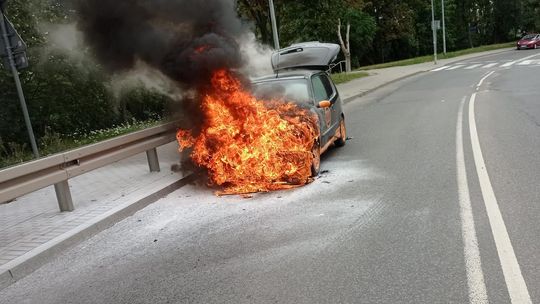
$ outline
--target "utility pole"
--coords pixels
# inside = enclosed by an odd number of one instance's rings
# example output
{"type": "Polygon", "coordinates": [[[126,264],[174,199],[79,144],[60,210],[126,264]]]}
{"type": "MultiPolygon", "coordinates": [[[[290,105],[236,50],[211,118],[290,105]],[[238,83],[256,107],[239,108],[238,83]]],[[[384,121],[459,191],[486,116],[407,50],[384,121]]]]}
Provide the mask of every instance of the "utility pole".
{"type": "Polygon", "coordinates": [[[445,22],[445,4],[444,0],[441,0],[442,8],[442,23],[443,41],[443,52],[445,56],[447,52],[446,47],[446,39],[445,22]]]}
{"type": "MultiPolygon", "coordinates": [[[[17,66],[24,67],[28,64],[24,51],[27,47],[10,24],[9,25],[4,15],[3,7],[4,1],[0,1],[0,26],[5,50],[0,50],[0,52],[7,57],[7,61],[5,64],[5,68],[10,69],[14,79],[19,99],[27,129],[32,149],[35,158],[39,158],[39,153],[29,115],[18,71],[17,66]],[[22,49],[21,53],[15,54],[13,52],[13,47],[22,49]],[[12,45],[12,38],[15,37],[19,45],[12,45]],[[8,32],[8,28],[10,29],[11,35],[8,32]],[[15,62],[17,58],[19,62],[15,62]]],[[[3,45],[0,42],[0,47],[3,45]]]]}
{"type": "Polygon", "coordinates": [[[279,36],[278,33],[276,18],[275,14],[275,10],[273,0],[269,0],[270,14],[272,27],[274,43],[274,46],[276,50],[280,50],[279,36]]]}
{"type": "Polygon", "coordinates": [[[433,0],[431,0],[432,21],[433,42],[434,54],[434,64],[437,64],[437,36],[436,31],[437,31],[435,23],[434,10],[433,0]]]}

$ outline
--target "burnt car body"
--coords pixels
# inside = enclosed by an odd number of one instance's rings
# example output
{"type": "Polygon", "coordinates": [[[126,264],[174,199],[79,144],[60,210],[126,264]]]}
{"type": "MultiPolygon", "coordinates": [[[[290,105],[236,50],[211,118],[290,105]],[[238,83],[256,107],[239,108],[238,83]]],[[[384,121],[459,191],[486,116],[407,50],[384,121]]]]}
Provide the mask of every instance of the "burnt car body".
{"type": "Polygon", "coordinates": [[[342,103],[338,90],[326,71],[331,63],[336,59],[340,50],[339,45],[314,42],[297,44],[274,53],[272,57],[272,63],[275,74],[259,78],[252,81],[253,90],[256,96],[263,98],[273,98],[278,97],[284,100],[294,102],[316,114],[319,122],[319,140],[314,143],[312,151],[313,157],[312,176],[318,175],[320,168],[320,157],[331,145],[340,146],[346,145],[346,129],[342,103]]]}
{"type": "Polygon", "coordinates": [[[529,34],[527,35],[526,35],[518,41],[516,46],[517,50],[524,49],[537,49],[540,45],[540,34],[529,34]]]}

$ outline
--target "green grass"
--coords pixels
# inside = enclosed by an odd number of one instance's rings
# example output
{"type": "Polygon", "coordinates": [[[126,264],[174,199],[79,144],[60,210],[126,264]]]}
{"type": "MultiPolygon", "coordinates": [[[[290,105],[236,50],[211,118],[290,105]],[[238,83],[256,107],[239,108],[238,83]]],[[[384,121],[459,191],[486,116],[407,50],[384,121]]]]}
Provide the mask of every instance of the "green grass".
{"type": "MultiPolygon", "coordinates": [[[[124,123],[113,128],[93,131],[86,134],[75,133],[67,135],[62,135],[55,133],[47,133],[38,141],[40,156],[44,157],[84,146],[96,143],[133,132],[156,126],[164,122],[160,120],[150,120],[141,122],[137,121],[124,123]]],[[[22,163],[33,159],[33,155],[29,150],[27,144],[22,145],[15,143],[10,143],[4,144],[0,139],[0,169],[22,163]]]]}
{"type": "Polygon", "coordinates": [[[352,72],[350,73],[343,73],[331,74],[331,77],[335,84],[340,84],[348,82],[352,80],[368,76],[370,75],[366,72],[352,72]]]}
{"type": "MultiPolygon", "coordinates": [[[[442,54],[438,54],[438,59],[444,59],[453,58],[459,56],[481,52],[500,49],[505,48],[513,47],[516,43],[512,42],[510,43],[506,43],[489,45],[472,48],[450,52],[448,51],[446,55],[442,54]]],[[[357,70],[366,70],[386,68],[391,67],[412,65],[422,63],[429,62],[433,61],[433,55],[428,55],[419,57],[385,63],[373,65],[362,67],[357,70]]]]}

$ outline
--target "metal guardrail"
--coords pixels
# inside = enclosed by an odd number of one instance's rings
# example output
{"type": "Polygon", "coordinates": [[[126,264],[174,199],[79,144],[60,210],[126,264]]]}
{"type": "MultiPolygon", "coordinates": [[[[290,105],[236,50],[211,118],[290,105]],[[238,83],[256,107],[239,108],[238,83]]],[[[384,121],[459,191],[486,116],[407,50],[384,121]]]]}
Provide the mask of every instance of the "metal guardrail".
{"type": "Polygon", "coordinates": [[[345,70],[344,67],[345,63],[346,65],[346,61],[342,60],[344,61],[337,62],[330,65],[328,70],[327,71],[328,74],[331,74],[336,67],[339,66],[340,72],[341,74],[345,70]]]}
{"type": "Polygon", "coordinates": [[[175,123],[168,123],[101,142],[15,166],[0,171],[0,204],[49,186],[54,185],[59,206],[61,211],[73,211],[74,207],[68,182],[72,178],[140,153],[146,152],[150,171],[159,173],[160,169],[156,147],[175,141],[175,123]]]}

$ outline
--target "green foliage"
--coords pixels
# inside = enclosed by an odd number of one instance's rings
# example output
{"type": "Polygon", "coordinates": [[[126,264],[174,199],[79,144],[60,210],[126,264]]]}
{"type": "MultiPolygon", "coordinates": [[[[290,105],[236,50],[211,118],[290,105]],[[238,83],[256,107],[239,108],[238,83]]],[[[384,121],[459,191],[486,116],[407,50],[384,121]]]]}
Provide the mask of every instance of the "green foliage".
{"type": "MultiPolygon", "coordinates": [[[[99,130],[95,130],[85,134],[76,133],[66,136],[47,130],[44,136],[41,137],[38,144],[41,156],[47,156],[82,146],[91,144],[141,130],[156,126],[164,122],[160,120],[149,120],[142,122],[135,121],[125,122],[115,127],[99,130]]],[[[33,159],[33,156],[27,147],[27,144],[13,142],[5,143],[0,136],[0,168],[11,166],[33,159]]]]}
{"type": "MultiPolygon", "coordinates": [[[[25,95],[30,116],[41,153],[46,154],[57,152],[85,142],[78,137],[94,132],[111,128],[131,129],[125,125],[134,125],[133,120],[154,121],[162,118],[169,98],[157,92],[138,87],[126,88],[118,98],[113,95],[109,87],[110,75],[98,64],[93,61],[90,53],[85,49],[71,52],[51,48],[47,34],[40,31],[40,26],[53,23],[59,24],[72,22],[71,12],[65,1],[53,0],[10,0],[6,6],[6,13],[29,47],[27,52],[30,64],[29,68],[21,71],[20,76],[25,95]]],[[[8,163],[16,163],[30,158],[27,132],[14,83],[13,77],[2,68],[0,76],[0,154],[3,159],[9,159],[8,163]]]]}
{"type": "MultiPolygon", "coordinates": [[[[337,42],[336,27],[338,17],[351,23],[351,42],[353,61],[362,64],[374,64],[427,55],[433,52],[431,24],[431,2],[423,0],[299,0],[295,1],[285,0],[274,0],[277,13],[281,44],[285,46],[295,42],[314,40],[329,42],[337,42]]],[[[483,45],[513,41],[523,32],[540,32],[540,0],[445,0],[445,13],[447,51],[453,51],[483,45]]],[[[272,40],[267,0],[238,0],[240,15],[253,22],[257,33],[262,42],[271,44],[272,40]]],[[[442,20],[441,0],[434,0],[435,20],[442,20]]],[[[442,31],[438,31],[438,39],[439,51],[442,50],[442,31]]]]}
{"type": "MultiPolygon", "coordinates": [[[[111,102],[112,96],[105,85],[108,80],[103,72],[95,65],[86,64],[84,69],[63,53],[49,53],[40,63],[34,63],[30,69],[23,72],[21,78],[27,101],[29,111],[35,132],[38,138],[44,135],[46,130],[63,134],[68,134],[74,132],[87,132],[94,129],[107,127],[117,122],[114,109],[111,102]]],[[[0,80],[0,106],[3,110],[0,114],[0,130],[2,130],[2,137],[9,142],[20,142],[21,138],[26,138],[26,128],[23,122],[18,99],[12,77],[5,75],[0,80]]],[[[34,49],[32,58],[38,59],[40,51],[34,49]]]]}
{"type": "Polygon", "coordinates": [[[370,75],[366,72],[353,72],[349,73],[342,73],[332,74],[330,75],[332,79],[335,84],[340,84],[348,82],[352,80],[369,76],[370,75]]]}
{"type": "MultiPolygon", "coordinates": [[[[318,41],[339,43],[337,33],[338,17],[345,23],[351,22],[351,43],[353,62],[357,62],[368,50],[375,33],[375,23],[372,17],[361,10],[363,2],[358,0],[301,0],[295,1],[275,0],[276,13],[278,17],[278,24],[280,35],[280,45],[285,46],[298,42],[309,41],[318,41]]],[[[255,32],[260,41],[269,45],[273,45],[268,4],[268,0],[238,0],[238,12],[244,18],[254,23],[255,32]]]]}
{"type": "Polygon", "coordinates": [[[121,93],[119,99],[119,105],[121,117],[125,121],[133,119],[141,121],[144,121],[152,119],[161,119],[164,115],[166,106],[171,103],[170,98],[154,90],[145,89],[141,83],[140,86],[125,88],[121,93]]]}

